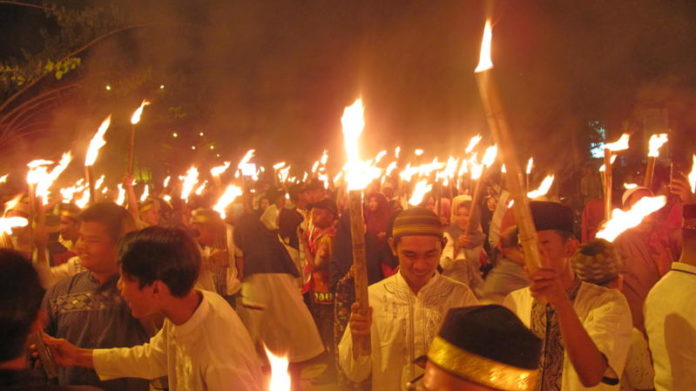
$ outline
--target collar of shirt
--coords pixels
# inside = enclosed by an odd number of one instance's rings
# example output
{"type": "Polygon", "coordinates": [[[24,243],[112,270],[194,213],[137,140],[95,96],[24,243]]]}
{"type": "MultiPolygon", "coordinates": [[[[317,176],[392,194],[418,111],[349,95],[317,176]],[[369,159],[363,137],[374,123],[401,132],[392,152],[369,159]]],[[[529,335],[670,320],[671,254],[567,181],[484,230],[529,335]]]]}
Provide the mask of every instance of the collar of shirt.
{"type": "Polygon", "coordinates": [[[421,297],[427,294],[433,287],[441,277],[439,273],[436,271],[432,278],[418,291],[418,294],[414,294],[407,282],[402,276],[401,272],[396,273],[396,279],[400,287],[410,294],[417,297],[421,297]]]}
{"type": "Polygon", "coordinates": [[[195,332],[199,329],[207,315],[210,310],[210,305],[207,300],[205,292],[198,291],[202,296],[202,300],[198,307],[193,314],[187,321],[180,325],[174,325],[174,329],[173,333],[175,337],[184,338],[189,335],[195,332]]]}
{"type": "Polygon", "coordinates": [[[672,271],[685,273],[689,274],[696,275],[696,266],[690,264],[679,262],[673,262],[671,268],[672,271]]]}

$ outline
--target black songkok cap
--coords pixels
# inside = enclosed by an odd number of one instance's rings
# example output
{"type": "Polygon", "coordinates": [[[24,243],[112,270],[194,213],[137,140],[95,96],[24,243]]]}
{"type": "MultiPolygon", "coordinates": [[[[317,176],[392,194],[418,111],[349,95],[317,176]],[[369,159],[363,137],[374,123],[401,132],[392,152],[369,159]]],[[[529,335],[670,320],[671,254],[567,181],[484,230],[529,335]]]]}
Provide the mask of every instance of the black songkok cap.
{"type": "Polygon", "coordinates": [[[541,345],[541,340],[519,320],[517,316],[506,308],[499,305],[487,305],[456,308],[450,309],[438,334],[433,341],[428,352],[428,360],[446,371],[454,375],[482,385],[508,391],[526,391],[536,389],[541,345]]]}
{"type": "Polygon", "coordinates": [[[573,213],[571,209],[559,203],[543,201],[533,201],[529,203],[534,222],[537,231],[554,230],[564,231],[573,233],[573,213]]]}

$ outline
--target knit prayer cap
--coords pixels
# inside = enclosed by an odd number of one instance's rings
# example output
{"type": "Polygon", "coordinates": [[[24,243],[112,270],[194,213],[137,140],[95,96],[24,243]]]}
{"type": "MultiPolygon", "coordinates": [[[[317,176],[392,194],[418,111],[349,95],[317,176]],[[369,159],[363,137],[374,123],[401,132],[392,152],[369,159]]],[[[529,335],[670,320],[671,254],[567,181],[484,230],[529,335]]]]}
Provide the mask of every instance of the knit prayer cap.
{"type": "Polygon", "coordinates": [[[529,203],[534,222],[537,231],[554,230],[563,231],[573,233],[573,211],[569,208],[559,203],[544,201],[533,201],[529,203]]]}
{"type": "Polygon", "coordinates": [[[415,207],[403,211],[397,216],[394,222],[392,231],[394,240],[397,240],[401,237],[406,236],[427,235],[436,236],[442,238],[444,230],[440,220],[435,213],[430,210],[423,207],[415,207]]]}

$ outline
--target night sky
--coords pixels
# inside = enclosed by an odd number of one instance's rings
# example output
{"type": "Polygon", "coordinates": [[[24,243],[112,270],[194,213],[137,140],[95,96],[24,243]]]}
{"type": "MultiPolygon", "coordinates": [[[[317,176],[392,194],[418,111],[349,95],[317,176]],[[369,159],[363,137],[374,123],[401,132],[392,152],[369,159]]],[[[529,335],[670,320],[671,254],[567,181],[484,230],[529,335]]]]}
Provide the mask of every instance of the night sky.
{"type": "MultiPolygon", "coordinates": [[[[177,1],[134,2],[128,13],[135,22],[150,24],[101,42],[86,53],[82,67],[70,77],[83,85],[78,94],[54,108],[51,129],[44,138],[20,148],[24,152],[57,145],[78,148],[85,134],[91,134],[104,116],[112,111],[116,122],[127,123],[127,116],[145,96],[164,120],[149,119],[146,111],[139,137],[148,141],[146,147],[140,146],[143,164],[171,164],[172,152],[190,147],[199,131],[206,131],[205,142],[213,143],[224,157],[255,147],[269,160],[315,160],[325,147],[337,152],[341,148],[340,117],[343,108],[361,94],[366,106],[365,148],[372,153],[399,145],[410,148],[422,147],[440,156],[461,152],[469,138],[476,133],[488,135],[473,75],[478,56],[482,28],[487,14],[484,1],[367,1],[177,1]],[[104,85],[124,79],[123,94],[105,92],[104,85]],[[169,154],[146,154],[167,143],[169,154]],[[179,140],[168,140],[173,129],[182,134],[179,140]],[[173,112],[185,113],[177,119],[166,118],[173,112]],[[149,82],[138,85],[142,73],[149,82]]],[[[612,137],[618,137],[623,119],[637,132],[647,108],[669,108],[670,127],[687,135],[696,125],[696,1],[511,0],[495,2],[493,9],[494,33],[493,57],[501,93],[523,157],[533,154],[550,166],[566,164],[570,155],[558,154],[575,146],[577,159],[582,160],[588,121],[603,121],[612,137]]],[[[46,22],[32,10],[18,10],[0,5],[4,57],[41,39],[37,31],[46,22]]],[[[188,152],[185,161],[175,155],[180,164],[215,158],[209,151],[188,152]]]]}

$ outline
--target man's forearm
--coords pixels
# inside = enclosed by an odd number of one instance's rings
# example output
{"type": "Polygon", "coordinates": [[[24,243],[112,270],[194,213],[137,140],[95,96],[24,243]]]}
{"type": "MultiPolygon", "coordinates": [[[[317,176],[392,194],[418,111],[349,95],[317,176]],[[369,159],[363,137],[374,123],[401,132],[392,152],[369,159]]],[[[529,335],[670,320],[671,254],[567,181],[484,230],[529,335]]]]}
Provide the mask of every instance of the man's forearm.
{"type": "Polygon", "coordinates": [[[74,358],[75,360],[75,366],[90,368],[94,368],[93,354],[94,350],[92,349],[85,349],[79,348],[74,358]]]}
{"type": "Polygon", "coordinates": [[[600,383],[608,365],[607,360],[597,347],[584,328],[573,308],[571,300],[566,300],[554,307],[558,317],[562,336],[566,351],[571,362],[577,373],[580,380],[585,387],[591,387],[600,383]]]}

